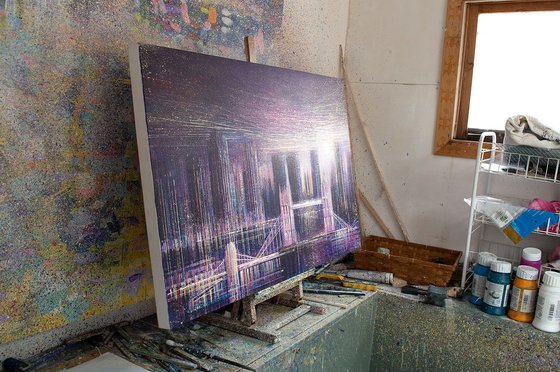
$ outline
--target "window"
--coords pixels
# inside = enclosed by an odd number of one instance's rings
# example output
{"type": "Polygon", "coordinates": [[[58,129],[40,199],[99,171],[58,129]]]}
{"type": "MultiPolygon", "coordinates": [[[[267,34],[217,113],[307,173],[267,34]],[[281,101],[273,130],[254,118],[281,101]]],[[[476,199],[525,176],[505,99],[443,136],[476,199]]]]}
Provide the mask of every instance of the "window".
{"type": "Polygon", "coordinates": [[[560,130],[560,107],[557,103],[560,86],[560,50],[557,46],[560,42],[560,1],[486,1],[448,0],[447,20],[445,36],[434,154],[475,158],[479,134],[486,129],[503,133],[503,127],[507,118],[512,115],[523,114],[533,116],[555,129],[560,130]]]}

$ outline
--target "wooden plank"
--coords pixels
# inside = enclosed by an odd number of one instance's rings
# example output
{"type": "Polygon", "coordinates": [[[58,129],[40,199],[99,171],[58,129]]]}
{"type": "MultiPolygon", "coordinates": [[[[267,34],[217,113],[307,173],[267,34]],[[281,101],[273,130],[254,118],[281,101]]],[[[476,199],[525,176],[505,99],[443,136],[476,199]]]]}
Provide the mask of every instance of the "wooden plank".
{"type": "MultiPolygon", "coordinates": [[[[283,296],[279,296],[278,295],[276,304],[284,306],[289,307],[295,308],[304,304],[303,300],[299,301],[295,301],[291,299],[284,298],[283,296]]],[[[321,315],[326,313],[326,308],[320,306],[314,305],[308,303],[304,305],[310,306],[310,312],[312,313],[321,315]]]]}
{"type": "Polygon", "coordinates": [[[300,305],[279,318],[274,322],[269,324],[261,329],[272,330],[277,330],[306,314],[312,309],[309,305],[300,305]]]}
{"type": "Polygon", "coordinates": [[[370,152],[372,159],[380,179],[383,190],[384,190],[392,210],[395,216],[402,233],[405,241],[410,241],[410,239],[402,218],[394,201],[394,198],[387,184],[383,169],[379,163],[377,154],[365,123],[362,119],[357,102],[350,84],[348,83],[347,85],[355,107],[359,122],[365,135],[366,143],[370,152]]]}
{"type": "Polygon", "coordinates": [[[304,296],[303,300],[305,301],[309,301],[324,304],[339,307],[345,309],[346,309],[349,307],[348,305],[336,302],[334,302],[310,296],[304,296]]]}
{"type": "Polygon", "coordinates": [[[234,320],[229,319],[225,318],[220,315],[213,313],[209,313],[198,319],[207,324],[211,325],[231,331],[254,338],[270,343],[277,343],[279,334],[276,332],[270,331],[266,331],[252,327],[247,327],[234,320]]]}
{"type": "Polygon", "coordinates": [[[442,61],[442,68],[439,87],[438,110],[436,122],[436,134],[434,144],[434,153],[437,155],[475,157],[476,149],[462,143],[453,142],[454,132],[454,125],[455,105],[457,94],[457,87],[459,67],[459,62],[461,50],[461,41],[463,14],[463,0],[448,0],[447,5],[447,14],[442,61]]]}
{"type": "Polygon", "coordinates": [[[383,220],[371,203],[363,193],[361,189],[357,186],[357,194],[359,199],[366,208],[366,209],[376,221],[383,231],[389,238],[395,238],[395,237],[383,220]]]}
{"type": "Polygon", "coordinates": [[[248,62],[255,63],[256,61],[256,51],[254,37],[252,36],[246,36],[244,42],[245,40],[245,45],[246,57],[248,62]]]}
{"type": "Polygon", "coordinates": [[[285,281],[272,286],[267,288],[252,295],[255,303],[258,304],[267,300],[275,296],[292,288],[300,281],[314,274],[314,270],[310,270],[295,276],[285,281]]]}
{"type": "Polygon", "coordinates": [[[250,326],[257,321],[257,317],[256,306],[261,303],[279,295],[284,292],[292,291],[300,285],[302,280],[314,274],[314,270],[310,270],[300,274],[289,279],[258,292],[247,297],[242,300],[242,317],[241,322],[246,326],[250,326]]]}
{"type": "Polygon", "coordinates": [[[405,241],[410,241],[409,236],[401,216],[394,201],[394,198],[391,191],[387,185],[386,178],[383,169],[379,163],[377,154],[374,147],[373,142],[370,137],[369,132],[361,114],[359,106],[348,78],[346,69],[342,54],[340,55],[341,62],[341,66],[348,93],[352,102],[353,102],[358,120],[366,139],[366,143],[370,151],[370,154],[380,179],[382,187],[385,192],[393,213],[395,216],[402,233],[405,241]]]}
{"type": "Polygon", "coordinates": [[[257,303],[254,301],[252,296],[242,299],[242,316],[241,320],[242,324],[246,326],[250,326],[256,322],[257,318],[256,307],[257,303]]]}

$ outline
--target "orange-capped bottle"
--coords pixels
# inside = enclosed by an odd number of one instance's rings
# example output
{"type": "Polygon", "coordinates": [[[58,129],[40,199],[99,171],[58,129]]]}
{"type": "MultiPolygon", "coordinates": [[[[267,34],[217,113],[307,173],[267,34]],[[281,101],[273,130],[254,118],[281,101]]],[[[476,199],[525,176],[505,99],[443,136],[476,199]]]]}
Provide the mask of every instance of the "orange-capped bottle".
{"type": "Polygon", "coordinates": [[[512,286],[510,306],[507,314],[510,318],[520,322],[530,323],[534,317],[538,288],[538,275],[539,271],[534,267],[523,265],[517,267],[517,274],[512,286]]]}

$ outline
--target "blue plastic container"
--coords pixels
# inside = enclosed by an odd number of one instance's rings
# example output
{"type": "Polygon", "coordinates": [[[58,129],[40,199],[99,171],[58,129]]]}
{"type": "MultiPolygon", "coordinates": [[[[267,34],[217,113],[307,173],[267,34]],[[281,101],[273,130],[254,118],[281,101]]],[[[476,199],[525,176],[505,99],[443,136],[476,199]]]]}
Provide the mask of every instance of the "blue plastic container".
{"type": "Polygon", "coordinates": [[[487,313],[493,315],[506,315],[506,310],[511,280],[511,265],[509,262],[501,261],[496,261],[491,264],[491,266],[486,283],[486,287],[482,306],[482,310],[487,313]]]}
{"type": "Polygon", "coordinates": [[[490,267],[493,262],[497,261],[497,257],[493,254],[488,252],[480,252],[478,256],[477,262],[474,266],[474,272],[471,293],[469,297],[470,302],[476,305],[482,305],[486,286],[487,277],[490,271],[490,267]]]}

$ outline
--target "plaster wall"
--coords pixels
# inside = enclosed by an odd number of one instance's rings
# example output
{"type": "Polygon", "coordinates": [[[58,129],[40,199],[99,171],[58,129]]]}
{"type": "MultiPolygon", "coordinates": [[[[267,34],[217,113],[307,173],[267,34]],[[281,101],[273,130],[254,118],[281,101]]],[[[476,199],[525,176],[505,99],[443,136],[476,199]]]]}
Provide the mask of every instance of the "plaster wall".
{"type": "MultiPolygon", "coordinates": [[[[351,0],[345,60],[350,83],[356,96],[357,106],[368,131],[395,202],[411,241],[464,251],[467,232],[469,208],[462,199],[471,195],[475,160],[432,155],[433,149],[447,0],[411,1],[351,0]]],[[[394,234],[402,238],[375,169],[354,108],[352,126],[357,182],[368,198],[378,209],[394,234]]],[[[503,196],[530,199],[536,196],[553,199],[558,197],[558,189],[551,185],[508,178],[492,177],[491,191],[503,196]]],[[[520,258],[520,249],[504,247],[508,240],[488,227],[483,238],[489,241],[482,249],[490,249],[505,257],[520,258]]],[[[362,227],[365,234],[383,235],[382,231],[365,209],[361,208],[362,227]]],[[[554,240],[533,238],[519,243],[521,247],[533,245],[549,250],[556,245],[554,240]]]]}
{"type": "MultiPolygon", "coordinates": [[[[280,29],[274,32],[274,39],[265,46],[266,59],[256,59],[272,65],[332,76],[339,76],[339,45],[345,46],[349,0],[305,0],[286,0],[281,7],[283,14],[280,29]]],[[[243,46],[212,44],[212,37],[204,46],[198,41],[191,41],[189,36],[173,34],[174,23],[160,23],[158,27],[170,26],[163,32],[159,29],[150,29],[149,21],[144,21],[131,11],[126,13],[128,3],[111,1],[93,10],[87,9],[87,23],[79,24],[81,13],[75,13],[75,19],[63,11],[56,14],[56,22],[65,26],[60,32],[74,31],[68,35],[68,40],[77,44],[82,39],[94,39],[95,43],[84,49],[84,53],[93,53],[91,48],[102,48],[104,60],[115,60],[121,67],[126,66],[125,52],[128,42],[138,41],[181,48],[234,58],[243,58],[243,46]],[[98,27],[108,35],[105,44],[95,38],[99,36],[98,27]],[[101,10],[112,6],[117,7],[112,15],[101,10]],[[127,24],[134,24],[134,29],[126,29],[127,24]],[[124,20],[118,20],[121,15],[124,20]]],[[[154,312],[153,293],[147,291],[145,295],[120,309],[102,311],[96,315],[56,324],[45,319],[20,319],[17,324],[4,317],[0,323],[0,333],[4,340],[0,346],[0,360],[9,356],[25,358],[74,335],[109,324],[124,320],[137,318],[154,312]],[[29,327],[40,321],[41,330],[29,332],[29,327]],[[13,325],[18,330],[18,334],[9,331],[13,325]]],[[[8,1],[0,3],[0,41],[4,42],[3,46],[20,43],[15,38],[17,34],[12,32],[9,20],[32,34],[45,17],[30,18],[40,11],[39,7],[8,1]],[[28,29],[25,23],[20,25],[17,17],[33,20],[28,29]]],[[[23,41],[31,40],[33,48],[49,49],[38,32],[23,41]]],[[[80,2],[67,1],[56,5],[63,9],[77,7],[81,12],[80,2]]],[[[24,288],[21,297],[29,298],[29,304],[35,303],[34,296],[41,295],[24,288]]],[[[245,3],[236,1],[226,5],[233,7],[237,4],[247,13],[253,8],[245,3]]],[[[144,241],[138,254],[144,261],[147,257],[147,247],[144,241]]],[[[96,82],[99,76],[88,75],[87,69],[83,74],[83,79],[96,82]]],[[[62,278],[47,277],[45,286],[53,285],[62,278]]],[[[110,129],[118,125],[107,117],[103,124],[110,129]]],[[[19,53],[20,50],[6,48],[4,57],[19,53]]],[[[150,1],[137,1],[135,6],[149,7],[150,1]]],[[[9,231],[23,231],[15,222],[9,231]]],[[[10,137],[4,137],[0,143],[0,149],[6,144],[10,137]]],[[[9,311],[11,304],[6,300],[2,305],[9,311]]],[[[59,8],[53,7],[48,9],[47,14],[56,12],[59,8]]],[[[146,276],[146,288],[150,287],[151,278],[146,276]]],[[[7,124],[3,121],[1,129],[8,131],[7,124]]],[[[3,176],[0,181],[6,182],[11,180],[3,176]]],[[[123,85],[124,79],[118,79],[116,83],[123,85]]],[[[224,6],[222,0],[217,0],[218,6],[224,6]]],[[[67,55],[71,56],[75,49],[71,49],[67,55]]],[[[4,197],[0,202],[11,202],[4,197]]],[[[77,226],[67,224],[70,230],[77,226]]],[[[48,224],[50,220],[46,219],[41,223],[48,224]]],[[[112,280],[105,275],[104,281],[112,280]]],[[[28,235],[34,239],[32,230],[28,235]]],[[[10,106],[12,111],[19,106],[10,106]]],[[[36,72],[41,74],[40,65],[36,72]]],[[[123,121],[128,125],[130,118],[123,121]]],[[[108,106],[112,102],[102,102],[108,106]]],[[[138,189],[132,193],[138,195],[138,189]]],[[[53,51],[53,58],[58,58],[53,51]]],[[[51,127],[57,122],[50,122],[51,127]]]]}

